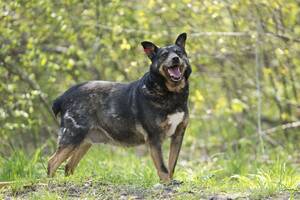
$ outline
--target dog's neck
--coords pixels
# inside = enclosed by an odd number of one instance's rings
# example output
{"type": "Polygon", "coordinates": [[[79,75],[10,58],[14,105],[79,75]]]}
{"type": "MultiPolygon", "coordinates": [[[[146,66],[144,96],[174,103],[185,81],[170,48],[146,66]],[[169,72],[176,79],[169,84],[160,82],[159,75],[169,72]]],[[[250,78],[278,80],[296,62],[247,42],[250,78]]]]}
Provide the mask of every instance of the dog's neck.
{"type": "Polygon", "coordinates": [[[153,72],[150,72],[145,75],[145,84],[148,90],[152,91],[150,92],[155,92],[159,94],[169,93],[168,92],[168,91],[164,84],[164,78],[158,75],[153,72]]]}

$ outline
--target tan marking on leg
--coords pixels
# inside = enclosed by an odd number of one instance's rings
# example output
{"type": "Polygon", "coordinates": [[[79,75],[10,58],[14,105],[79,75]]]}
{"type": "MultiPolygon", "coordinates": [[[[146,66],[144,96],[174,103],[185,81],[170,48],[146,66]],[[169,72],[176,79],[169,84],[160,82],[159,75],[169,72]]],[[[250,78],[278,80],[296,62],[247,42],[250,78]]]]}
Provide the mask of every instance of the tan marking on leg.
{"type": "Polygon", "coordinates": [[[76,148],[67,164],[66,163],[65,170],[65,175],[68,176],[73,174],[75,169],[80,161],[90,148],[92,145],[93,144],[84,141],[77,147],[76,148]]]}
{"type": "Polygon", "coordinates": [[[177,128],[175,133],[171,138],[171,142],[169,156],[169,160],[168,164],[169,174],[170,180],[171,178],[172,180],[175,169],[175,168],[179,155],[182,144],[184,134],[188,121],[188,119],[185,119],[177,128]]]}
{"type": "Polygon", "coordinates": [[[167,169],[165,166],[163,159],[161,148],[161,146],[159,145],[155,145],[150,143],[149,145],[150,153],[156,169],[157,171],[158,176],[159,176],[161,181],[165,182],[169,182],[170,181],[167,169]]]}
{"type": "Polygon", "coordinates": [[[171,142],[169,156],[169,176],[172,180],[175,169],[175,168],[178,158],[181,147],[183,136],[175,136],[175,137],[171,139],[171,142]]]}
{"type": "Polygon", "coordinates": [[[69,158],[71,154],[74,150],[74,146],[72,145],[68,145],[70,146],[63,146],[59,147],[57,151],[52,155],[48,162],[48,172],[47,170],[48,177],[53,177],[57,169],[62,163],[63,162],[69,158]]]}

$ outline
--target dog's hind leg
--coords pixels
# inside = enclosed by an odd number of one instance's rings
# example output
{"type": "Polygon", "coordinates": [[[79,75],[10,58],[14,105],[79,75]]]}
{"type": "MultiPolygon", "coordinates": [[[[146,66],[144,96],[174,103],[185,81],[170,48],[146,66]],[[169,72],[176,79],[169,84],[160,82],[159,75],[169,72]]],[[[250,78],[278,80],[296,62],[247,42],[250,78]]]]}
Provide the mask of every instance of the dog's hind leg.
{"type": "Polygon", "coordinates": [[[68,176],[74,173],[74,171],[80,161],[90,148],[92,145],[91,143],[84,141],[74,150],[74,151],[71,156],[71,157],[65,167],[65,175],[68,176]]]}
{"type": "Polygon", "coordinates": [[[60,146],[57,150],[51,157],[48,162],[48,168],[47,173],[48,177],[53,177],[57,169],[62,163],[63,162],[68,159],[74,150],[76,148],[72,145],[69,145],[65,146],[60,146]]]}

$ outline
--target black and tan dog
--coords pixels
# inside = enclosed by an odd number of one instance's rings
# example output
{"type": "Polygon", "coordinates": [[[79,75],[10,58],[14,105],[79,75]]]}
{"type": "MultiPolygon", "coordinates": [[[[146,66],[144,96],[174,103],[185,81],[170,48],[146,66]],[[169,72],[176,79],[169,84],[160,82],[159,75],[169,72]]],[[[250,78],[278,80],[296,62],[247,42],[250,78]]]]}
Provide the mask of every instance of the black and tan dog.
{"type": "Polygon", "coordinates": [[[61,116],[61,126],[58,139],[58,148],[54,155],[50,158],[48,165],[48,176],[52,177],[61,163],[69,158],[65,168],[66,175],[72,174],[75,168],[93,143],[107,143],[119,145],[130,146],[145,144],[148,146],[159,177],[163,181],[168,181],[172,179],[175,167],[181,147],[184,134],[189,118],[187,102],[189,93],[188,79],[191,72],[191,68],[185,51],[186,33],[182,33],[178,37],[175,44],[160,48],[150,42],[146,41],[141,43],[146,54],[151,60],[150,70],[139,80],[129,83],[123,83],[100,81],[91,81],[74,86],[69,89],[54,101],[52,109],[56,116],[59,112],[61,116]],[[162,142],[165,137],[170,137],[171,141],[168,168],[164,164],[162,153],[162,142]]]}

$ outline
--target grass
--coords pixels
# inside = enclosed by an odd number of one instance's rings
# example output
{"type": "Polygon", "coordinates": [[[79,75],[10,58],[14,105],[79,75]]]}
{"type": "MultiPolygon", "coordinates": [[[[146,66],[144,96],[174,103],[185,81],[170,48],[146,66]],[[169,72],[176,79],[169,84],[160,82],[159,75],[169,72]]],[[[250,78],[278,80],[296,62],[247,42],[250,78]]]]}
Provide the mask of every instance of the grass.
{"type": "MultiPolygon", "coordinates": [[[[93,199],[97,198],[106,199],[117,199],[121,197],[128,199],[138,197],[149,199],[206,199],[212,196],[219,196],[243,199],[261,199],[269,197],[287,198],[294,199],[299,198],[298,185],[300,181],[299,165],[295,160],[297,153],[294,148],[281,146],[273,147],[266,147],[265,155],[258,153],[255,145],[244,138],[237,141],[237,147],[228,146],[222,151],[211,144],[216,140],[211,138],[209,149],[205,149],[202,142],[195,141],[195,135],[187,135],[184,144],[182,152],[176,170],[175,179],[183,181],[181,185],[168,185],[164,186],[158,185],[159,181],[149,155],[138,156],[135,149],[129,148],[114,147],[102,145],[92,147],[88,153],[80,163],[73,176],[64,178],[63,166],[58,170],[55,178],[49,180],[46,176],[46,168],[48,152],[45,157],[44,147],[37,149],[33,154],[28,155],[21,151],[17,151],[8,158],[0,157],[0,181],[14,181],[10,188],[0,190],[0,199],[8,196],[12,196],[18,199],[70,199],[74,197],[93,199]]],[[[165,145],[166,150],[169,145],[165,145]]]]}
{"type": "MultiPolygon", "coordinates": [[[[87,182],[92,181],[93,183],[102,185],[103,192],[112,195],[120,196],[122,190],[114,187],[124,187],[127,192],[128,187],[151,191],[159,181],[157,177],[152,163],[148,156],[138,157],[135,153],[133,149],[113,148],[101,145],[100,147],[94,147],[82,161],[76,171],[75,175],[67,178],[63,177],[63,167],[59,169],[55,178],[51,179],[46,178],[44,165],[46,161],[42,156],[39,149],[30,160],[24,153],[16,153],[1,166],[1,180],[16,180],[11,190],[13,195],[18,196],[18,192],[24,190],[23,186],[28,185],[42,184],[51,185],[52,191],[47,187],[42,187],[36,192],[29,190],[28,195],[31,199],[58,199],[58,197],[68,197],[68,193],[67,189],[62,191],[53,190],[57,184],[60,188],[62,184],[67,188],[71,186],[80,188],[87,182]],[[109,189],[105,187],[111,187],[117,193],[104,192],[109,189]]],[[[180,160],[177,168],[176,179],[185,181],[176,191],[192,197],[201,196],[201,191],[204,191],[205,195],[223,194],[245,196],[257,199],[274,195],[284,191],[292,196],[295,191],[297,191],[297,186],[300,181],[300,174],[290,161],[279,158],[272,162],[264,163],[260,160],[254,161],[255,160],[248,161],[243,158],[244,153],[236,155],[226,154],[217,156],[209,161],[204,162],[180,160]]],[[[92,198],[91,194],[87,192],[87,196],[92,198]]],[[[157,191],[151,192],[156,196],[157,191]]],[[[141,194],[146,196],[151,194],[141,194]]]]}

